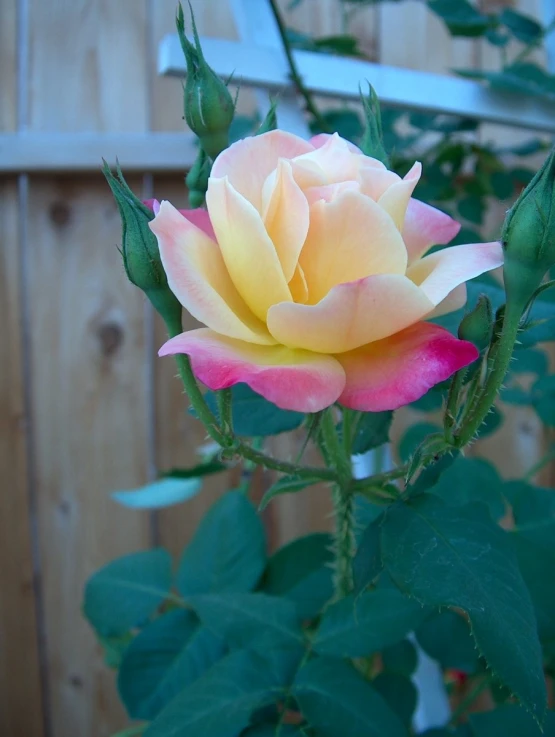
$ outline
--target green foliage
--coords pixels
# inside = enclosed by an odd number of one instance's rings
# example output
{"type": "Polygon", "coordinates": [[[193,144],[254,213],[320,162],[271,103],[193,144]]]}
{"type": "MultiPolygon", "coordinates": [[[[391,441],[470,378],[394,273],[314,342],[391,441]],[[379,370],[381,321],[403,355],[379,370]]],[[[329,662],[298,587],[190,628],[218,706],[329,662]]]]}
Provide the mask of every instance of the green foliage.
{"type": "Polygon", "coordinates": [[[153,720],[165,705],[185,687],[194,682],[199,676],[224,655],[225,649],[224,642],[199,624],[197,619],[190,610],[177,609],[163,615],[145,627],[133,641],[124,655],[118,675],[118,690],[131,719],[153,720]]]}
{"type": "Polygon", "coordinates": [[[416,424],[409,426],[401,438],[398,449],[400,457],[402,461],[408,461],[421,443],[431,434],[438,432],[440,429],[438,425],[428,422],[421,422],[416,424]]]}
{"type": "Polygon", "coordinates": [[[418,643],[429,656],[438,661],[443,669],[454,669],[465,673],[472,674],[478,670],[478,661],[479,655],[472,637],[469,624],[462,615],[450,610],[444,610],[435,612],[417,627],[415,632],[418,643]]]}
{"type": "Polygon", "coordinates": [[[85,588],[83,609],[85,615],[95,630],[101,635],[111,637],[125,634],[131,629],[145,624],[149,618],[159,607],[169,594],[172,580],[172,566],[170,557],[166,550],[156,549],[149,551],[139,552],[116,559],[102,568],[89,579],[85,588]]]}
{"type": "Polygon", "coordinates": [[[299,624],[299,615],[294,602],[260,593],[217,593],[217,594],[191,596],[189,601],[203,624],[232,645],[240,647],[254,647],[261,649],[283,647],[302,644],[303,640],[299,624]]]}
{"type": "Polygon", "coordinates": [[[392,673],[397,673],[404,676],[409,676],[413,674],[417,667],[418,663],[418,654],[416,648],[410,640],[405,639],[384,649],[382,653],[382,662],[384,671],[392,673]]]}
{"type": "Polygon", "coordinates": [[[277,496],[284,494],[301,491],[310,486],[321,482],[321,479],[314,479],[300,478],[297,476],[284,476],[266,490],[259,506],[259,511],[263,511],[269,503],[277,496]]]}
{"type": "Polygon", "coordinates": [[[382,531],[382,553],[385,566],[399,588],[424,604],[459,607],[468,613],[478,647],[492,669],[538,719],[545,711],[546,698],[541,653],[536,630],[536,623],[529,595],[518,568],[509,536],[493,523],[485,507],[477,503],[451,509],[438,499],[424,496],[416,498],[411,504],[399,504],[389,510],[382,531]]]}
{"type": "Polygon", "coordinates": [[[390,707],[393,712],[395,712],[408,730],[410,729],[412,718],[417,705],[418,697],[418,692],[413,682],[407,677],[398,673],[382,672],[373,680],[372,685],[390,707]]]}
{"type": "Polygon", "coordinates": [[[555,712],[548,712],[542,729],[522,708],[507,705],[496,709],[492,711],[471,715],[470,720],[472,728],[472,737],[555,737],[555,712]]]}
{"type": "Polygon", "coordinates": [[[349,665],[338,659],[319,657],[308,662],[299,672],[294,682],[293,693],[304,716],[321,737],[359,737],[363,734],[367,737],[407,737],[407,732],[398,716],[390,708],[382,696],[349,665]]]}
{"type": "Polygon", "coordinates": [[[238,650],[223,658],[171,701],[145,732],[146,737],[235,737],[248,726],[253,712],[284,697],[286,689],[298,664],[298,660],[290,655],[286,658],[275,652],[263,654],[248,650],[238,650]]]}
{"type": "Polygon", "coordinates": [[[380,528],[383,521],[382,515],[381,515],[369,523],[361,537],[353,562],[353,578],[355,586],[355,591],[360,592],[366,587],[373,583],[383,568],[381,557],[380,542],[380,528]]]}
{"type": "MultiPolygon", "coordinates": [[[[250,437],[259,436],[268,436],[290,431],[300,426],[304,419],[304,415],[300,413],[281,409],[262,397],[245,384],[236,384],[231,388],[232,400],[232,413],[234,430],[237,435],[250,437]]],[[[213,413],[219,416],[215,392],[207,392],[205,396],[208,404],[213,413]]]]}
{"type": "Polygon", "coordinates": [[[265,538],[263,526],[253,506],[241,492],[233,491],[227,493],[213,505],[198,527],[193,539],[184,552],[177,571],[176,584],[179,591],[186,597],[198,594],[251,591],[260,579],[266,563],[265,538]]]}
{"type": "Polygon", "coordinates": [[[465,36],[469,37],[482,36],[491,27],[491,21],[488,16],[484,15],[475,9],[468,0],[428,0],[428,7],[445,22],[451,34],[455,36],[465,36]]]}
{"type": "Polygon", "coordinates": [[[332,546],[333,541],[330,535],[323,533],[316,533],[295,540],[281,548],[270,558],[262,582],[262,591],[273,596],[284,596],[296,604],[299,619],[309,619],[316,616],[333,595],[332,569],[331,564],[333,560],[332,546]]]}
{"type": "Polygon", "coordinates": [[[364,453],[389,441],[389,432],[393,418],[393,411],[386,411],[374,413],[363,413],[357,423],[353,440],[352,451],[354,455],[364,453]]]}
{"type": "Polygon", "coordinates": [[[363,657],[401,641],[426,615],[428,611],[416,601],[405,596],[394,588],[377,588],[372,591],[362,593],[358,597],[351,595],[329,606],[324,613],[320,625],[312,643],[315,651],[325,655],[347,658],[363,657]]]}
{"type": "Polygon", "coordinates": [[[482,459],[458,457],[444,472],[435,485],[431,489],[431,493],[439,497],[448,505],[454,507],[463,506],[471,502],[481,502],[487,505],[493,519],[498,520],[505,514],[506,507],[503,495],[503,482],[493,465],[489,462],[482,459]]]}

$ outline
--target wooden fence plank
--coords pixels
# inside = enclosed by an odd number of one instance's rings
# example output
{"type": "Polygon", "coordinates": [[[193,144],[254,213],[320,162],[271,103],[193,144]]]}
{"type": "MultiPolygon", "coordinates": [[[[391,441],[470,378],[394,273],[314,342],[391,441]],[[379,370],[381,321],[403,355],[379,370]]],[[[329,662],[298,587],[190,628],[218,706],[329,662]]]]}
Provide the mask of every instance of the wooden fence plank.
{"type": "MultiPolygon", "coordinates": [[[[38,528],[43,581],[46,642],[49,671],[49,702],[54,737],[107,737],[127,724],[112,678],[80,609],[84,581],[95,569],[119,555],[151,545],[150,515],[119,508],[108,496],[113,489],[130,488],[146,481],[149,455],[149,377],[145,338],[144,298],[127,282],[116,247],[120,242],[119,215],[101,175],[85,178],[32,178],[30,183],[27,267],[31,322],[33,413],[35,424],[38,528]]],[[[29,131],[147,132],[148,115],[147,52],[146,0],[98,0],[60,0],[55,4],[30,0],[31,30],[29,131]]],[[[133,187],[140,192],[142,180],[130,180],[133,187]]]]}
{"type": "Polygon", "coordinates": [[[2,565],[0,590],[0,734],[12,737],[38,737],[42,735],[42,705],[37,637],[36,603],[34,597],[33,568],[31,552],[26,460],[26,432],[28,427],[24,401],[20,296],[17,184],[15,180],[0,181],[0,313],[3,317],[4,332],[0,347],[0,476],[2,480],[2,491],[0,495],[0,558],[2,565]]]}
{"type": "MultiPolygon", "coordinates": [[[[43,712],[38,641],[38,628],[30,529],[27,458],[29,426],[25,403],[21,301],[20,286],[22,278],[21,272],[18,194],[17,178],[11,177],[0,181],[0,313],[3,317],[3,334],[0,346],[0,477],[3,483],[0,498],[0,559],[3,565],[0,586],[0,734],[12,737],[43,737],[43,712]]],[[[18,126],[17,93],[18,16],[16,2],[0,4],[0,132],[14,132],[18,126]]]]}

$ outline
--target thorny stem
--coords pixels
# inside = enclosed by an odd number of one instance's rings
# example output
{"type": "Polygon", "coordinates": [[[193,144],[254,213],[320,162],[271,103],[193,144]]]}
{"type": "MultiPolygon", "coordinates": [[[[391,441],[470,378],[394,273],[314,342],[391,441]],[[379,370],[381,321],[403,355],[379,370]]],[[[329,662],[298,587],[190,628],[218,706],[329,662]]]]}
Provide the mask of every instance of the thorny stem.
{"type": "Polygon", "coordinates": [[[508,303],[506,309],[501,333],[495,354],[495,360],[474,408],[468,415],[459,431],[455,436],[455,442],[458,447],[463,447],[473,439],[491,408],[508,370],[514,347],[517,338],[522,310],[519,305],[508,303]]]}
{"type": "Polygon", "coordinates": [[[279,11],[276,0],[268,0],[277,25],[290,71],[291,78],[298,92],[304,99],[307,111],[311,114],[323,132],[328,133],[332,133],[333,131],[328,124],[316,106],[309,91],[305,87],[293,56],[291,48],[290,42],[287,36],[287,32],[279,11]]]}
{"type": "Polygon", "coordinates": [[[353,587],[352,561],[355,542],[354,537],[354,520],[353,515],[354,495],[346,491],[341,485],[337,484],[333,488],[332,493],[335,521],[335,594],[337,599],[343,598],[351,592],[353,587]]]}

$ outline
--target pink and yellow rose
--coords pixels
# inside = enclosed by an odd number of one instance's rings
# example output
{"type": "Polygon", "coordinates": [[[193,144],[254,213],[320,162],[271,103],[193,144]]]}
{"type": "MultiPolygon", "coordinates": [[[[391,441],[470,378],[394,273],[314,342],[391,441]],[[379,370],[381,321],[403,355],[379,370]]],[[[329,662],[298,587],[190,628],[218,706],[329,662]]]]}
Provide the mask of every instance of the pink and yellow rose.
{"type": "Polygon", "coordinates": [[[206,327],[185,332],[167,341],[159,355],[187,353],[197,378],[214,391],[242,382],[282,408],[314,413],[336,402],[363,411],[394,409],[420,398],[426,391],[478,357],[477,349],[426,319],[460,308],[466,301],[466,281],[503,263],[502,248],[498,242],[459,245],[425,256],[432,245],[449,243],[461,226],[442,212],[411,197],[422,171],[418,162],[403,179],[338,136],[317,136],[309,142],[279,130],[237,142],[215,160],[206,196],[207,210],[180,211],[163,201],[150,225],[157,239],[170,288],[188,311],[206,327]]]}

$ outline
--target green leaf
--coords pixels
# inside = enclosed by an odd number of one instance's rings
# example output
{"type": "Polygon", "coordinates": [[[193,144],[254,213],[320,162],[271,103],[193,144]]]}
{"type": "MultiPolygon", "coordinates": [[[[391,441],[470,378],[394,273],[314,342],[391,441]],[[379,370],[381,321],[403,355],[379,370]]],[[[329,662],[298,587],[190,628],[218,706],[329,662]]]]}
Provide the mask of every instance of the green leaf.
{"type": "Polygon", "coordinates": [[[421,412],[434,412],[440,409],[443,403],[444,395],[434,387],[431,389],[419,399],[411,403],[411,408],[421,412]]]}
{"type": "Polygon", "coordinates": [[[358,422],[353,442],[352,451],[353,454],[362,454],[389,441],[389,432],[393,417],[393,411],[386,411],[373,413],[369,412],[363,413],[358,422]]]}
{"type": "Polygon", "coordinates": [[[396,643],[403,639],[428,613],[418,602],[403,595],[395,588],[377,588],[371,591],[347,597],[329,606],[324,613],[319,627],[313,639],[313,649],[321,654],[337,657],[363,657],[396,643]]]}
{"type": "Polygon", "coordinates": [[[383,567],[380,548],[380,528],[384,517],[380,515],[367,526],[360,540],[353,562],[353,575],[356,593],[360,592],[374,581],[381,571],[383,567]]]}
{"type": "Polygon", "coordinates": [[[249,725],[251,714],[258,709],[282,699],[299,661],[287,661],[278,654],[270,653],[265,655],[248,650],[240,650],[231,653],[218,662],[191,685],[174,698],[145,732],[145,737],[235,737],[249,725]]]}
{"type": "Polygon", "coordinates": [[[269,560],[261,588],[265,593],[275,596],[282,596],[295,602],[299,619],[309,619],[316,616],[333,595],[333,585],[331,564],[334,558],[332,550],[333,538],[328,533],[316,533],[295,540],[279,549],[269,560]]]}
{"type": "Polygon", "coordinates": [[[466,36],[470,37],[481,36],[487,31],[491,24],[488,17],[480,13],[466,0],[428,0],[428,7],[445,22],[451,34],[455,36],[466,36]]]}
{"type": "Polygon", "coordinates": [[[511,364],[511,373],[515,374],[532,373],[540,377],[546,375],[549,368],[547,354],[542,349],[528,349],[519,351],[514,357],[511,364]]]}
{"type": "Polygon", "coordinates": [[[234,646],[254,647],[258,648],[302,644],[303,636],[300,629],[298,612],[294,602],[260,593],[227,593],[223,594],[200,595],[189,598],[190,603],[205,626],[234,646]]]}
{"type": "Polygon", "coordinates": [[[209,593],[250,591],[255,587],[265,567],[266,559],[266,546],[265,535],[262,523],[253,506],[241,492],[233,491],[227,493],[212,506],[198,527],[194,537],[182,556],[177,575],[177,587],[184,596],[209,593]]]}
{"type": "Polygon", "coordinates": [[[137,509],[159,509],[187,501],[197,495],[201,487],[201,482],[196,478],[183,479],[169,478],[164,478],[140,488],[131,490],[113,492],[111,495],[114,500],[124,506],[137,509]]]}
{"type": "Polygon", "coordinates": [[[308,662],[299,672],[294,682],[293,693],[303,714],[310,724],[317,732],[319,737],[377,737],[407,737],[408,733],[400,720],[377,691],[352,667],[345,662],[338,659],[318,657],[308,662]]]}
{"type": "Polygon", "coordinates": [[[543,34],[543,29],[541,24],[529,16],[506,7],[501,13],[499,17],[500,22],[506,26],[515,38],[525,44],[531,44],[540,39],[543,34]]]}
{"type": "Polygon", "coordinates": [[[211,462],[202,463],[190,468],[174,468],[161,474],[165,478],[183,479],[201,477],[205,475],[209,475],[222,472],[227,470],[229,466],[217,461],[209,461],[211,462]]]}
{"type": "Polygon", "coordinates": [[[417,705],[418,695],[417,689],[410,679],[397,673],[382,672],[372,681],[372,685],[389,705],[392,710],[396,713],[408,730],[411,724],[412,718],[417,705]]]}
{"type": "Polygon", "coordinates": [[[492,172],[490,179],[493,192],[496,198],[503,200],[507,199],[513,196],[514,192],[514,182],[512,177],[506,172],[500,171],[492,172]]]}
{"type": "Polygon", "coordinates": [[[348,56],[365,57],[358,45],[358,38],[345,34],[316,38],[313,41],[316,50],[328,53],[333,53],[342,56],[348,56]]]}
{"type": "Polygon", "coordinates": [[[502,424],[504,419],[502,412],[498,409],[496,405],[493,405],[479,429],[478,435],[481,439],[495,433],[502,424]]]}
{"type": "Polygon", "coordinates": [[[546,718],[542,729],[534,722],[533,718],[522,709],[517,706],[506,705],[489,712],[470,715],[470,720],[473,731],[473,737],[555,737],[555,712],[551,711],[547,712],[546,718]]]}
{"type": "Polygon", "coordinates": [[[312,479],[302,478],[293,475],[289,475],[281,478],[266,491],[259,505],[259,511],[263,511],[272,499],[282,494],[295,493],[313,485],[320,483],[322,479],[312,479]]]}
{"type": "Polygon", "coordinates": [[[485,203],[482,197],[476,196],[471,196],[460,199],[458,203],[458,211],[461,216],[467,220],[477,225],[481,225],[483,221],[485,210],[485,203]]]}
{"type": "Polygon", "coordinates": [[[532,604],[518,568],[509,536],[492,521],[485,506],[478,503],[452,509],[433,496],[420,496],[410,504],[399,504],[388,509],[382,532],[382,556],[386,567],[398,587],[424,604],[459,607],[468,613],[478,647],[493,670],[538,719],[545,712],[546,696],[541,654],[532,604]]]}
{"type": "MultiPolygon", "coordinates": [[[[534,524],[524,525],[511,532],[516,550],[520,570],[530,593],[536,614],[539,636],[542,642],[551,649],[555,641],[555,588],[553,584],[553,572],[555,568],[555,520],[547,518],[545,522],[538,521],[534,524]]],[[[555,495],[554,491],[549,492],[555,495]]]]}
{"type": "Polygon", "coordinates": [[[128,555],[114,560],[95,573],[86,584],[84,598],[84,614],[98,633],[110,637],[124,634],[134,627],[143,625],[158,608],[170,592],[172,575],[172,563],[169,553],[161,548],[128,555]]]}
{"type": "Polygon", "coordinates": [[[455,463],[457,456],[455,452],[451,453],[447,453],[429,463],[421,470],[416,480],[409,485],[406,492],[408,497],[419,495],[429,490],[435,489],[436,485],[444,473],[455,463]]]}
{"type": "MultiPolygon", "coordinates": [[[[264,723],[252,727],[241,733],[242,737],[274,737],[277,733],[277,723],[264,723]]],[[[305,733],[301,727],[289,724],[284,724],[280,726],[279,737],[304,737],[305,733]]]]}
{"type": "Polygon", "coordinates": [[[465,618],[454,611],[445,610],[440,612],[435,612],[417,627],[415,633],[418,643],[427,654],[441,665],[442,669],[455,669],[471,675],[477,671],[479,655],[472,637],[470,627],[465,618]]]}
{"type": "Polygon", "coordinates": [[[437,433],[440,429],[438,425],[428,422],[422,422],[410,426],[401,438],[399,444],[399,454],[403,462],[408,461],[420,443],[430,434],[437,433]]]}
{"type": "Polygon", "coordinates": [[[510,500],[516,525],[524,527],[535,523],[548,524],[555,520],[555,492],[550,488],[544,488],[530,484],[524,481],[515,480],[506,482],[503,487],[504,494],[510,500]]]}
{"type": "Polygon", "coordinates": [[[555,375],[540,377],[531,388],[531,396],[532,404],[543,423],[549,427],[555,427],[555,375]]]}
{"type": "Polygon", "coordinates": [[[473,501],[481,501],[487,505],[493,518],[498,521],[505,513],[506,507],[503,495],[503,481],[492,464],[484,459],[459,457],[453,463],[443,474],[431,491],[435,495],[439,497],[450,506],[462,506],[473,501]]]}
{"type": "Polygon", "coordinates": [[[404,676],[411,676],[417,668],[418,662],[418,654],[416,648],[410,640],[406,639],[384,649],[381,654],[384,671],[391,673],[397,673],[404,676]]]}
{"type": "Polygon", "coordinates": [[[146,730],[148,723],[142,723],[142,724],[131,726],[127,728],[112,735],[112,737],[141,737],[146,730]]]}
{"type": "Polygon", "coordinates": [[[200,624],[193,613],[187,610],[172,610],[145,627],[133,641],[125,653],[118,676],[118,690],[131,719],[153,720],[164,706],[185,687],[191,684],[224,655],[225,649],[223,642],[200,624]]]}
{"type": "MultiPolygon", "coordinates": [[[[237,435],[250,437],[259,436],[270,436],[293,430],[300,426],[304,420],[305,414],[281,409],[252,390],[248,385],[239,383],[231,387],[232,397],[232,413],[234,430],[237,435]]],[[[211,410],[219,417],[215,392],[208,392],[204,395],[211,410]]]]}
{"type": "Polygon", "coordinates": [[[134,637],[132,631],[127,633],[113,637],[107,637],[97,634],[97,637],[104,651],[104,661],[107,667],[115,670],[119,669],[124,654],[134,637]]]}

